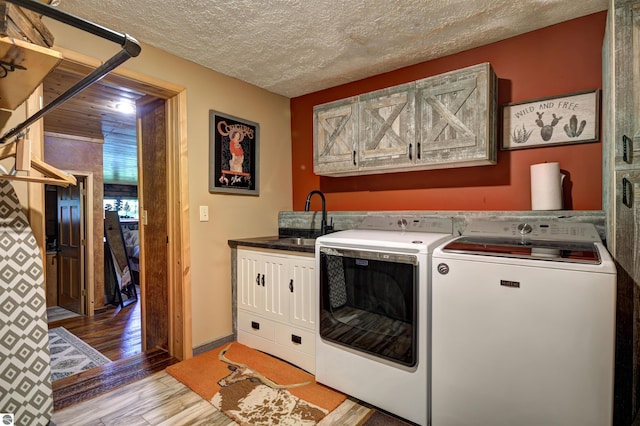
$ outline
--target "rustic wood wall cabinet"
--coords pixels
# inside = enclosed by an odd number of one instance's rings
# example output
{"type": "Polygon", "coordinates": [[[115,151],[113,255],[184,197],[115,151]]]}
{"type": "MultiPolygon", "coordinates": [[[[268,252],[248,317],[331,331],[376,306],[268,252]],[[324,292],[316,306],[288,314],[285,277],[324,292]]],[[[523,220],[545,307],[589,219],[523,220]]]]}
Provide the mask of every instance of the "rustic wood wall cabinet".
{"type": "MultiPolygon", "coordinates": [[[[22,8],[6,1],[0,0],[0,35],[6,36],[33,43],[43,47],[52,47],[54,43],[54,36],[43,23],[39,14],[30,10],[22,8]]],[[[42,2],[48,4],[51,2],[46,0],[42,2]]]]}
{"type": "Polygon", "coordinates": [[[496,164],[497,158],[497,79],[489,63],[478,65],[361,95],[320,105],[314,106],[314,174],[330,176],[343,176],[496,164]]]}
{"type": "Polygon", "coordinates": [[[617,271],[616,351],[614,424],[619,425],[636,424],[640,409],[640,285],[640,197],[640,95],[640,74],[638,66],[640,62],[640,0],[610,0],[603,50],[603,209],[606,214],[606,237],[607,247],[616,261],[617,271]]]}

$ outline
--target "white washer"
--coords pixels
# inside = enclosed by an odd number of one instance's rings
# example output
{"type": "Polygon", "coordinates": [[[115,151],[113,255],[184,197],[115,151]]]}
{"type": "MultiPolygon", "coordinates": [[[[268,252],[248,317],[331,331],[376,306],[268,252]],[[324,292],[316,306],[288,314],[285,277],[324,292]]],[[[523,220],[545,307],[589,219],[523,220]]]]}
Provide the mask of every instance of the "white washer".
{"type": "Polygon", "coordinates": [[[593,224],[549,222],[522,223],[476,221],[469,224],[462,236],[439,246],[433,252],[432,297],[432,426],[491,425],[607,425],[612,423],[615,333],[616,269],[593,224]]]}

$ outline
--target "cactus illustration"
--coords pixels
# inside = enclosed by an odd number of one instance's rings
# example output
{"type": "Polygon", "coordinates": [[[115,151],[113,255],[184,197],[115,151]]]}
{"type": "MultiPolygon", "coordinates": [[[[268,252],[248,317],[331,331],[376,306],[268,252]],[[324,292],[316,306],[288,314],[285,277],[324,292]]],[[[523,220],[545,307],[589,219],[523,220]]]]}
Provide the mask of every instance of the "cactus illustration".
{"type": "Polygon", "coordinates": [[[512,136],[512,141],[517,144],[524,143],[526,143],[533,131],[533,129],[532,129],[528,131],[523,124],[521,129],[514,129],[512,136]]]}
{"type": "Polygon", "coordinates": [[[569,124],[565,124],[564,130],[568,137],[573,138],[580,136],[584,129],[586,125],[586,120],[582,120],[578,128],[578,120],[576,115],[572,115],[569,121],[569,124]]]}
{"type": "Polygon", "coordinates": [[[553,133],[553,129],[563,117],[558,117],[554,114],[552,114],[553,118],[550,124],[545,125],[542,120],[542,116],[544,113],[537,112],[538,118],[535,123],[541,128],[541,136],[544,141],[549,141],[551,138],[553,133]]]}

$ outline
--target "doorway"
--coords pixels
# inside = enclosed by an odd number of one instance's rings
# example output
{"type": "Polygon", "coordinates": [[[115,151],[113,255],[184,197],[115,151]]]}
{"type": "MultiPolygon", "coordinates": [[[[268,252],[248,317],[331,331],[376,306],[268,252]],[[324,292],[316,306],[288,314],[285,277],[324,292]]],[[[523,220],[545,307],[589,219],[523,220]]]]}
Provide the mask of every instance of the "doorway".
{"type": "MultiPolygon", "coordinates": [[[[150,263],[145,261],[145,257],[152,253],[145,253],[145,244],[141,244],[140,275],[142,299],[141,304],[143,331],[143,341],[147,335],[153,336],[153,340],[142,346],[147,349],[150,343],[157,347],[157,337],[154,333],[158,330],[155,317],[161,317],[166,325],[161,330],[163,334],[164,349],[177,358],[182,359],[191,356],[191,324],[183,320],[189,318],[190,302],[188,296],[190,292],[188,252],[180,249],[188,246],[187,220],[184,208],[169,207],[168,201],[165,216],[166,230],[161,237],[167,260],[164,264],[162,273],[166,278],[163,290],[167,297],[162,301],[144,299],[145,274],[155,273],[150,263]],[[145,318],[151,312],[155,312],[154,317],[150,321],[145,318]]],[[[101,83],[143,93],[147,102],[149,97],[162,100],[165,125],[163,129],[165,165],[165,170],[172,170],[167,174],[163,197],[167,200],[180,200],[175,205],[188,206],[188,194],[182,189],[187,187],[185,181],[187,174],[184,169],[186,165],[186,122],[184,105],[187,97],[182,89],[173,85],[139,75],[132,77],[130,72],[125,72],[126,77],[116,71],[104,78],[101,83]]],[[[62,63],[58,68],[71,73],[78,73],[80,68],[85,73],[92,68],[89,64],[62,63]]],[[[91,303],[99,299],[103,288],[94,288],[89,284],[88,289],[93,288],[94,294],[86,314],[93,314],[91,303]]],[[[47,119],[51,119],[52,113],[45,117],[45,131],[49,132],[51,128],[47,123],[47,119]]],[[[99,272],[96,267],[94,282],[98,280],[99,272]]],[[[144,237],[144,226],[141,226],[141,241],[144,237]]],[[[100,240],[94,243],[97,255],[99,244],[100,240]]],[[[141,198],[141,209],[144,209],[144,200],[141,198]]],[[[68,171],[70,167],[59,167],[68,171]]],[[[96,182],[96,188],[103,188],[96,182]]],[[[84,113],[88,113],[85,104],[84,113]]],[[[85,129],[91,127],[79,125],[85,129]]],[[[48,158],[48,162],[56,164],[48,158]]]]}

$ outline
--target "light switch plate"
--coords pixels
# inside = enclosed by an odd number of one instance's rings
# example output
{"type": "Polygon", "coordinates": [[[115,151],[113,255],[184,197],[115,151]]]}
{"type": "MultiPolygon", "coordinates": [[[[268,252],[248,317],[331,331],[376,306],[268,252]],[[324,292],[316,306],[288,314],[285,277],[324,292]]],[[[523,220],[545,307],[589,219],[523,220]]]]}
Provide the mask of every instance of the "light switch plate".
{"type": "Polygon", "coordinates": [[[208,206],[200,206],[199,209],[200,217],[200,221],[203,222],[208,222],[209,218],[208,206]]]}

